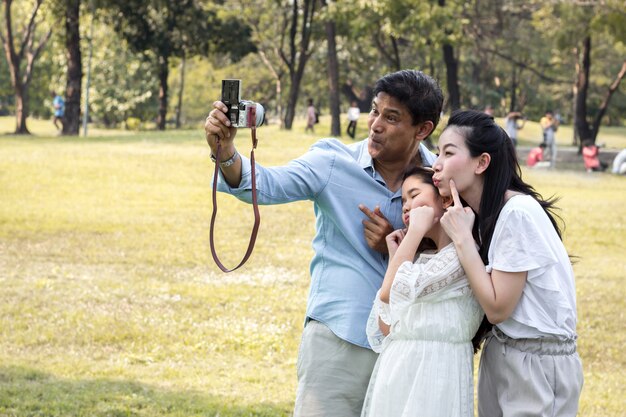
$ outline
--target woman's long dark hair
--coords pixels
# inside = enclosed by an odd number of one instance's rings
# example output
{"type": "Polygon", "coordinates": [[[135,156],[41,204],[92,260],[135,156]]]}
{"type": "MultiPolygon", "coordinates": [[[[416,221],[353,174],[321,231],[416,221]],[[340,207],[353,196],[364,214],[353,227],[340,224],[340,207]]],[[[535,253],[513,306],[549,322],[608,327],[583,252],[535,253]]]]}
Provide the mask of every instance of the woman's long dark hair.
{"type": "MultiPolygon", "coordinates": [[[[554,214],[556,198],[546,200],[530,185],[524,182],[521,177],[521,171],[513,144],[504,130],[496,124],[492,117],[482,112],[473,110],[454,111],[448,122],[446,129],[452,128],[465,138],[465,143],[472,157],[477,157],[484,153],[488,153],[491,158],[490,163],[484,173],[484,183],[479,208],[474,226],[474,236],[478,238],[479,248],[479,253],[486,266],[489,262],[488,253],[497,220],[505,203],[505,193],[509,190],[518,192],[532,196],[542,207],[554,227],[557,234],[561,239],[561,231],[556,219],[559,217],[554,214]]],[[[485,317],[478,332],[473,341],[475,350],[483,336],[488,332],[491,326],[485,317]]]]}
{"type": "Polygon", "coordinates": [[[455,111],[451,116],[445,129],[456,128],[459,134],[465,138],[465,143],[472,157],[477,157],[484,153],[488,153],[492,159],[484,174],[484,184],[475,226],[478,233],[480,249],[480,255],[484,263],[488,264],[487,255],[495,227],[496,222],[505,203],[504,197],[507,190],[511,190],[532,196],[541,205],[561,239],[561,230],[556,220],[558,216],[553,213],[557,199],[553,198],[546,200],[530,185],[524,182],[521,177],[521,171],[513,144],[504,130],[496,124],[492,117],[482,112],[473,110],[455,111]]]}

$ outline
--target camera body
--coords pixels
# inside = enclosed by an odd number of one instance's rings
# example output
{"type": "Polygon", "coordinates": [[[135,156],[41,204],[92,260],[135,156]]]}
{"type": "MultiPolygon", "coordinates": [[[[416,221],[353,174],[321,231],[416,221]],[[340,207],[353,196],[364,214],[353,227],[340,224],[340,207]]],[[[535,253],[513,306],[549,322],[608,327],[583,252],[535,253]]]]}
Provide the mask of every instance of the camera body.
{"type": "Polygon", "coordinates": [[[227,115],[233,127],[239,127],[247,128],[261,125],[264,121],[264,110],[263,106],[252,101],[241,99],[241,80],[235,79],[226,79],[222,81],[222,95],[221,100],[228,108],[227,115]]]}

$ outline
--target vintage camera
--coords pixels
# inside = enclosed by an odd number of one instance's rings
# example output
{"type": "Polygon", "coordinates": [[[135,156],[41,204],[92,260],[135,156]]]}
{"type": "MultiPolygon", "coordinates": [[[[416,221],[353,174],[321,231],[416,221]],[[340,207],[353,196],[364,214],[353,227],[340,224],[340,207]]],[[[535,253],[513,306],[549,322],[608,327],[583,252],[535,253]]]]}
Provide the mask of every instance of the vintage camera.
{"type": "Polygon", "coordinates": [[[222,96],[221,101],[228,106],[228,110],[227,114],[233,127],[247,127],[260,126],[264,121],[264,109],[262,105],[248,100],[241,100],[241,80],[235,79],[226,79],[222,81],[222,96]]]}

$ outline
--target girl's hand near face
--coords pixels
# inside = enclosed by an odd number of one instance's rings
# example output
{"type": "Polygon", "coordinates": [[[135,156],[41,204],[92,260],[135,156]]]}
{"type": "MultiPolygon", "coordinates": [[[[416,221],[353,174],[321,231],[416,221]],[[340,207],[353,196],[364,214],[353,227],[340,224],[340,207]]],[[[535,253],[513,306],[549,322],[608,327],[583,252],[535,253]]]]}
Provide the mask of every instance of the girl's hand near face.
{"type": "Polygon", "coordinates": [[[445,231],[455,244],[458,245],[465,241],[470,240],[473,242],[472,230],[475,219],[475,215],[473,211],[470,207],[463,207],[457,190],[453,180],[450,180],[450,189],[453,200],[453,205],[449,207],[441,218],[440,222],[445,231]]]}
{"type": "Polygon", "coordinates": [[[405,229],[398,229],[386,236],[386,242],[389,255],[389,259],[392,259],[396,252],[400,244],[404,238],[406,231],[405,229]]]}
{"type": "Polygon", "coordinates": [[[433,226],[437,219],[435,219],[435,213],[433,208],[428,206],[423,206],[419,207],[412,208],[409,214],[409,220],[408,233],[417,233],[423,236],[433,226]]]}

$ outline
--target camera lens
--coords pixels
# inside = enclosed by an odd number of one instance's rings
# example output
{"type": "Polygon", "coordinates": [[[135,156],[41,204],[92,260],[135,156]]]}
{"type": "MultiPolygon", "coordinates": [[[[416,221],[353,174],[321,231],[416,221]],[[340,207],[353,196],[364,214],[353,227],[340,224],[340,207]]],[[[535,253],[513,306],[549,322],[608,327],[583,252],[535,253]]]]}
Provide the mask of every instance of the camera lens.
{"type": "Polygon", "coordinates": [[[264,108],[261,104],[257,103],[256,104],[256,125],[257,127],[262,125],[265,121],[265,113],[264,108]]]}

